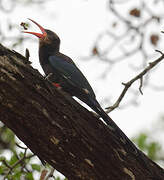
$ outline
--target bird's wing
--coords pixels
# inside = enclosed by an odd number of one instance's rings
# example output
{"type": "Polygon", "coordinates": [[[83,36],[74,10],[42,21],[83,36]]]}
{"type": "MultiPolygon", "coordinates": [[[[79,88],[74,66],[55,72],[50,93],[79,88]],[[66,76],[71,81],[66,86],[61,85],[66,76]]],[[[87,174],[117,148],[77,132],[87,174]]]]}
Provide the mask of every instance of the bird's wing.
{"type": "Polygon", "coordinates": [[[63,58],[60,56],[54,55],[49,57],[49,61],[52,66],[52,67],[54,70],[54,71],[58,72],[61,77],[65,78],[67,82],[76,87],[81,89],[87,93],[87,90],[90,95],[91,96],[95,97],[95,95],[92,88],[89,83],[85,77],[82,73],[74,63],[70,63],[68,60],[64,60],[64,55],[63,58]]]}

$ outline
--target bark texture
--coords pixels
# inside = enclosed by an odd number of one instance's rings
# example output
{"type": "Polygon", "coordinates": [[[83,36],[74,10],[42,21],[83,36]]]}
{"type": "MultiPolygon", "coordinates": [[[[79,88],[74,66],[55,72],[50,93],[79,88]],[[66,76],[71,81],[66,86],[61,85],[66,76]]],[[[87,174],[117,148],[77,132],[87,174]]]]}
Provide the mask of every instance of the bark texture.
{"type": "Polygon", "coordinates": [[[55,88],[46,80],[42,76],[36,69],[33,69],[26,58],[16,52],[7,49],[0,44],[0,120],[10,128],[39,158],[47,162],[63,174],[70,180],[144,180],[164,180],[164,170],[153,162],[140,151],[124,136],[119,128],[112,128],[107,126],[100,120],[70,97],[55,88]]]}

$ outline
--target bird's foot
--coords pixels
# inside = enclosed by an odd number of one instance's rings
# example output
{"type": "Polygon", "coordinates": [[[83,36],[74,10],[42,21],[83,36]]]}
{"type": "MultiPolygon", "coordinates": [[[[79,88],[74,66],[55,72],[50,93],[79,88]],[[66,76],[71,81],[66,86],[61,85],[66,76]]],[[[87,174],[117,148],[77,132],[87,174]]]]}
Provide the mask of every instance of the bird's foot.
{"type": "Polygon", "coordinates": [[[46,79],[44,80],[49,80],[49,79],[53,74],[54,73],[50,73],[44,77],[46,79]]]}

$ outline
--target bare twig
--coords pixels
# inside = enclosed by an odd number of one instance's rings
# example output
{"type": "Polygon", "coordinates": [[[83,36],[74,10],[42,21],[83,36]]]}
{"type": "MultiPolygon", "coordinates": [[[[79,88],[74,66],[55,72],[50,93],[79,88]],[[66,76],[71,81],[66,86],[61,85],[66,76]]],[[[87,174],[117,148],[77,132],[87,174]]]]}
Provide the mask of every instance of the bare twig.
{"type": "Polygon", "coordinates": [[[139,90],[142,95],[142,91],[141,90],[143,82],[142,83],[143,79],[143,76],[155,66],[161,61],[164,59],[164,53],[160,52],[162,51],[156,50],[156,52],[158,52],[162,55],[159,58],[152,62],[150,62],[148,66],[140,73],[136,76],[126,83],[121,83],[125,86],[120,95],[114,104],[115,105],[106,108],[107,110],[106,112],[108,113],[112,111],[119,106],[120,103],[125,95],[127,91],[134,82],[140,79],[141,83],[140,81],[140,85],[139,90]]]}
{"type": "Polygon", "coordinates": [[[51,168],[51,170],[49,174],[48,175],[45,180],[48,180],[51,176],[52,178],[55,170],[54,168],[53,168],[51,168]]]}
{"type": "Polygon", "coordinates": [[[29,149],[26,147],[20,146],[17,142],[16,145],[17,146],[21,149],[25,149],[23,150],[29,149]]]}
{"type": "Polygon", "coordinates": [[[2,160],[2,162],[7,168],[11,169],[11,166],[5,161],[7,160],[2,160]]]}
{"type": "Polygon", "coordinates": [[[12,172],[14,168],[16,168],[17,165],[22,163],[23,162],[27,159],[29,159],[35,156],[34,154],[27,156],[26,157],[27,149],[26,147],[24,154],[22,158],[20,159],[15,163],[11,166],[4,160],[2,161],[5,166],[9,169],[5,176],[4,175],[4,180],[5,180],[8,175],[12,173],[10,172],[12,172]]]}
{"type": "Polygon", "coordinates": [[[140,83],[139,90],[141,94],[142,96],[143,94],[142,90],[143,80],[143,75],[140,79],[140,83]]]}
{"type": "MultiPolygon", "coordinates": [[[[159,11],[156,11],[148,6],[145,0],[142,1],[136,5],[134,1],[134,7],[128,8],[125,12],[120,11],[121,7],[125,7],[131,1],[120,1],[123,2],[113,0],[109,0],[107,6],[108,4],[109,13],[111,13],[113,18],[113,22],[111,24],[111,28],[106,30],[99,34],[93,45],[92,54],[87,57],[82,59],[88,60],[89,59],[96,58],[108,64],[107,65],[106,70],[99,76],[103,78],[107,77],[108,73],[117,65],[126,59],[130,64],[130,68],[135,71],[135,70],[142,69],[146,67],[149,59],[154,56],[154,51],[153,53],[149,50],[147,45],[154,46],[158,47],[160,38],[158,28],[157,26],[159,26],[164,18],[163,12],[159,9],[159,11]],[[157,28],[156,32],[149,34],[150,25],[155,24],[157,28]],[[138,59],[138,55],[141,55],[141,61],[138,62],[136,67],[133,63],[133,59],[138,59]],[[135,14],[129,13],[132,11],[136,11],[136,8],[140,16],[136,16],[135,14]],[[157,38],[157,42],[151,39],[153,36],[157,38]],[[126,28],[121,29],[122,25],[126,28]],[[149,37],[149,42],[147,38],[147,37],[149,37]],[[136,19],[137,21],[133,20],[136,19]]],[[[144,86],[148,86],[151,88],[150,82],[148,84],[149,75],[148,72],[146,77],[144,77],[144,86]]],[[[127,103],[136,103],[137,96],[138,95],[132,92],[133,94],[132,100],[127,103]]],[[[139,77],[140,83],[139,90],[142,95],[143,79],[139,77]]],[[[119,104],[115,104],[111,108],[118,107],[119,104]]],[[[163,85],[156,88],[163,90],[163,85]]],[[[159,8],[159,4],[157,5],[155,9],[159,8]]]]}

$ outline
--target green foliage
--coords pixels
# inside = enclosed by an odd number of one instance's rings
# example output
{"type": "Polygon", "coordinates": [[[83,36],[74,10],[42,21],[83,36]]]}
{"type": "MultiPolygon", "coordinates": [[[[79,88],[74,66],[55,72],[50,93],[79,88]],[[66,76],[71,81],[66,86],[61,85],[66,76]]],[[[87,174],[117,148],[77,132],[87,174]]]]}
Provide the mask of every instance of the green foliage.
{"type": "Polygon", "coordinates": [[[148,131],[144,131],[136,136],[136,137],[132,139],[139,148],[140,149],[146,153],[148,157],[163,167],[164,167],[163,154],[164,153],[162,147],[162,143],[160,139],[159,138],[163,136],[164,124],[164,116],[161,116],[153,125],[152,123],[152,128],[148,131]],[[158,142],[156,139],[154,138],[158,138],[158,140],[158,142]]]}
{"type": "Polygon", "coordinates": [[[14,164],[19,160],[17,155],[16,152],[14,152],[9,161],[7,161],[9,165],[13,165],[14,164]]]}
{"type": "Polygon", "coordinates": [[[13,180],[20,180],[22,173],[21,172],[17,172],[12,176],[13,180]]]}
{"type": "Polygon", "coordinates": [[[0,152],[3,150],[7,149],[14,150],[15,146],[15,136],[13,132],[8,128],[2,124],[0,122],[0,138],[1,136],[0,141],[0,152]]]}
{"type": "Polygon", "coordinates": [[[27,180],[34,180],[34,178],[32,172],[30,172],[26,174],[25,177],[27,180]]]}
{"type": "MultiPolygon", "coordinates": [[[[55,180],[61,180],[61,178],[60,177],[56,177],[55,180]]],[[[63,180],[68,180],[66,178],[63,180]]]]}
{"type": "Polygon", "coordinates": [[[143,133],[142,133],[137,136],[138,137],[133,138],[133,140],[139,148],[147,154],[149,158],[155,161],[159,160],[159,152],[160,154],[162,149],[161,146],[158,142],[154,141],[151,139],[150,138],[148,135],[149,134],[143,133]]]}
{"type": "MultiPolygon", "coordinates": [[[[43,171],[40,171],[46,169],[48,172],[46,178],[50,174],[52,170],[51,166],[47,164],[45,167],[40,163],[37,161],[35,156],[25,147],[18,145],[20,143],[15,136],[13,132],[2,124],[0,124],[1,125],[0,130],[0,151],[4,153],[0,153],[0,180],[19,180],[21,179],[32,180],[36,179],[36,173],[38,174],[37,176],[41,176],[41,175],[43,171]],[[10,152],[11,155],[5,155],[5,152],[10,152]],[[33,163],[35,158],[35,163],[33,163]]],[[[61,180],[60,176],[56,178],[52,175],[55,180],[61,180]]]]}
{"type": "MultiPolygon", "coordinates": [[[[41,163],[31,163],[31,159],[34,162],[33,159],[34,159],[33,155],[29,152],[27,152],[27,148],[21,147],[20,145],[16,145],[16,139],[12,131],[3,126],[2,126],[0,130],[1,135],[2,133],[3,144],[5,144],[5,147],[0,144],[1,148],[1,151],[5,151],[7,150],[11,152],[11,155],[9,159],[9,157],[5,157],[5,155],[0,155],[0,179],[4,178],[4,177],[8,180],[12,179],[13,180],[19,180],[22,178],[24,178],[28,180],[34,180],[36,175],[36,172],[40,174],[39,177],[42,173],[42,169],[46,169],[49,173],[51,172],[51,168],[48,164],[44,167],[41,163]]],[[[151,159],[157,162],[160,160],[159,154],[161,154],[161,145],[157,142],[151,139],[150,137],[150,133],[143,132],[136,136],[133,140],[141,150],[145,152],[151,159]]],[[[55,180],[61,180],[60,176],[55,178],[55,180]]],[[[0,142],[2,141],[1,139],[0,142]]]]}
{"type": "Polygon", "coordinates": [[[41,168],[41,166],[37,164],[31,164],[32,169],[37,171],[40,172],[41,168]]]}
{"type": "Polygon", "coordinates": [[[148,146],[148,156],[153,160],[158,160],[158,155],[157,157],[159,150],[160,152],[161,148],[160,144],[159,144],[156,142],[151,142],[148,146]]]}

